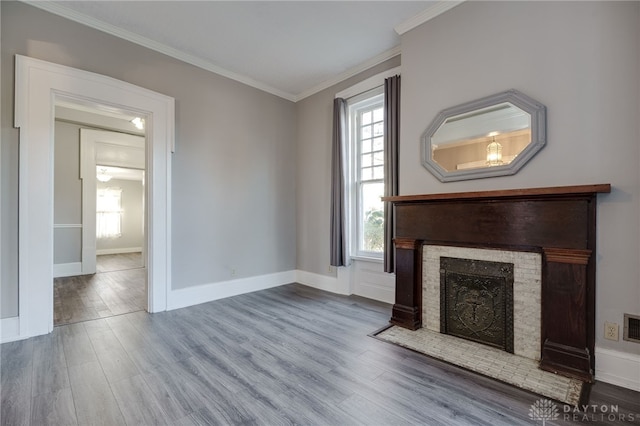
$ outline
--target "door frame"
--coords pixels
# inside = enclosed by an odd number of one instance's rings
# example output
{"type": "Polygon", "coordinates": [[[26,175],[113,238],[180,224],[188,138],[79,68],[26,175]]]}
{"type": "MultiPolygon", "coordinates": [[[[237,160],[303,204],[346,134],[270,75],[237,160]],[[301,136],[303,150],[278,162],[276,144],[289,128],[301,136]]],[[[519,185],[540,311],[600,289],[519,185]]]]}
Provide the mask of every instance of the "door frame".
{"type": "MultiPolygon", "coordinates": [[[[96,253],[97,249],[96,228],[96,193],[97,189],[96,174],[96,169],[98,162],[102,165],[128,168],[145,169],[145,164],[140,164],[135,156],[98,161],[100,146],[116,146],[120,149],[131,150],[146,150],[144,137],[131,135],[112,131],[89,129],[81,128],[80,133],[80,175],[82,190],[82,247],[81,254],[82,274],[91,274],[96,273],[96,253]]],[[[146,211],[143,207],[143,223],[144,237],[147,232],[146,211]]],[[[147,266],[144,259],[147,250],[145,237],[142,246],[143,266],[147,266]]]]}
{"type": "Polygon", "coordinates": [[[15,93],[15,127],[20,129],[18,257],[19,334],[18,339],[47,334],[53,330],[53,172],[54,116],[56,101],[66,101],[84,105],[107,112],[133,114],[145,118],[147,143],[146,156],[146,180],[147,232],[145,236],[148,248],[147,253],[148,312],[166,311],[171,285],[171,154],[174,150],[175,102],[173,98],[132,84],[97,74],[16,54],[15,93]]]}

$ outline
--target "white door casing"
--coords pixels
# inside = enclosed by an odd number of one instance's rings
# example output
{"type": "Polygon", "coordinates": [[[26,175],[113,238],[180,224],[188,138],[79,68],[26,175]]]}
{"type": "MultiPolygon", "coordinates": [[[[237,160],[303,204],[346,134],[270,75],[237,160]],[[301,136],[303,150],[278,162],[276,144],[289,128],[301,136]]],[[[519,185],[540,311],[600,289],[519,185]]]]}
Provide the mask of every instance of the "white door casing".
{"type": "MultiPolygon", "coordinates": [[[[91,274],[96,272],[96,192],[97,188],[96,181],[96,165],[110,166],[139,169],[145,169],[145,138],[116,132],[88,129],[80,129],[80,176],[82,184],[82,274],[91,274]]],[[[146,241],[143,245],[143,257],[146,253],[146,241]]],[[[144,223],[146,228],[147,221],[145,217],[144,223]]],[[[146,235],[146,229],[142,234],[146,235]]]]}
{"type": "Polygon", "coordinates": [[[171,287],[171,216],[171,154],[174,148],[174,98],[105,76],[19,55],[16,55],[15,110],[15,127],[20,128],[19,197],[19,264],[18,271],[19,317],[19,338],[26,338],[51,332],[53,328],[53,181],[54,106],[57,100],[83,104],[106,111],[132,114],[145,118],[148,145],[146,152],[146,204],[148,208],[147,240],[148,310],[152,312],[166,311],[168,294],[171,287]]]}

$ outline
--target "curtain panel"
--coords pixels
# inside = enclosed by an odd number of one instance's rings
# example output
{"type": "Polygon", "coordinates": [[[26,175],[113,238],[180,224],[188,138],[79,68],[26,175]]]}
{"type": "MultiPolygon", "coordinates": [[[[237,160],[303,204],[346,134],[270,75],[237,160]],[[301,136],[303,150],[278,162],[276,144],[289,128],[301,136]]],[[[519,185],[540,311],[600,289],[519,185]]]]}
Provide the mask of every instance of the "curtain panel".
{"type": "MultiPolygon", "coordinates": [[[[384,150],[385,154],[384,167],[384,196],[393,196],[398,195],[399,191],[398,178],[398,154],[400,130],[400,91],[401,77],[398,75],[385,79],[385,97],[384,120],[385,129],[384,134],[384,150]]],[[[385,201],[384,208],[384,271],[391,273],[395,271],[395,248],[393,243],[395,226],[393,207],[392,203],[385,201]]]]}
{"type": "Polygon", "coordinates": [[[332,148],[331,177],[331,207],[330,230],[330,264],[333,266],[345,266],[349,264],[349,257],[347,251],[346,218],[346,202],[345,198],[346,192],[346,135],[347,137],[346,101],[341,98],[334,98],[333,121],[332,148]]]}

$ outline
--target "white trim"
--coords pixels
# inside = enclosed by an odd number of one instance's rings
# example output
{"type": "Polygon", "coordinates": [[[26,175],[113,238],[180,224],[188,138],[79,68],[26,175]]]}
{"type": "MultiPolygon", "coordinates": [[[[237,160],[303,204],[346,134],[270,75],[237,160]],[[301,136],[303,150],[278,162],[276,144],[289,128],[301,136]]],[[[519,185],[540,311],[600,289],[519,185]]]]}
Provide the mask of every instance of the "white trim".
{"type": "MultiPolygon", "coordinates": [[[[195,66],[293,102],[297,102],[328,88],[372,67],[401,54],[401,48],[398,46],[381,53],[366,61],[336,76],[297,94],[287,92],[251,78],[223,68],[209,61],[115,26],[66,7],[59,3],[48,1],[25,1],[27,4],[103,32],[117,37],[166,55],[195,66]]],[[[464,2],[462,1],[439,1],[421,13],[395,27],[395,31],[400,35],[464,2]]]]}
{"type": "Polygon", "coordinates": [[[347,99],[359,94],[369,91],[381,86],[385,84],[385,79],[401,73],[401,67],[399,66],[375,75],[335,94],[335,98],[342,98],[347,99]]]}
{"type": "Polygon", "coordinates": [[[83,274],[92,274],[97,272],[96,258],[97,252],[96,221],[96,199],[97,195],[96,166],[99,165],[140,169],[145,170],[145,137],[110,131],[80,128],[80,171],[82,198],[82,220],[85,225],[85,229],[82,233],[82,268],[83,274]],[[105,151],[111,151],[112,146],[120,150],[128,150],[127,154],[117,158],[110,158],[112,155],[104,155],[105,151]],[[136,155],[137,151],[141,153],[141,158],[136,155]]]}
{"type": "Polygon", "coordinates": [[[11,317],[9,318],[5,318],[0,320],[0,343],[5,343],[13,341],[20,340],[26,338],[20,335],[20,321],[19,317],[11,317]]]}
{"type": "Polygon", "coordinates": [[[120,248],[106,249],[102,249],[96,250],[96,255],[101,255],[120,254],[133,253],[142,252],[142,247],[130,247],[128,248],[120,248]]]}
{"type": "Polygon", "coordinates": [[[338,277],[327,276],[300,270],[296,270],[296,282],[307,286],[326,291],[338,294],[347,295],[351,295],[350,280],[341,279],[340,269],[344,270],[349,268],[340,267],[342,268],[338,268],[338,277]]]}
{"type": "Polygon", "coordinates": [[[395,274],[392,274],[384,272],[383,262],[375,260],[355,260],[351,267],[353,270],[353,294],[370,299],[391,304],[395,303],[395,274]]]}
{"type": "Polygon", "coordinates": [[[463,3],[465,1],[452,1],[447,0],[445,1],[439,1],[434,4],[420,13],[398,25],[394,29],[400,36],[407,32],[451,9],[463,3]]]}
{"type": "Polygon", "coordinates": [[[296,274],[294,270],[283,272],[219,282],[195,286],[182,289],[171,290],[167,308],[169,310],[177,309],[200,304],[216,300],[284,285],[295,282],[296,274]]]}
{"type": "Polygon", "coordinates": [[[636,391],[640,391],[640,355],[622,352],[614,350],[597,347],[595,349],[596,369],[595,374],[596,380],[627,388],[636,391]]]}
{"type": "MultiPolygon", "coordinates": [[[[336,76],[298,94],[295,99],[296,102],[306,98],[335,85],[347,79],[356,75],[392,58],[401,54],[401,49],[399,45],[382,53],[336,76]]],[[[397,67],[398,70],[399,74],[399,67],[397,67]]]]}
{"type": "Polygon", "coordinates": [[[171,287],[171,154],[174,144],[175,102],[173,98],[109,77],[22,56],[16,54],[15,93],[15,127],[20,127],[19,228],[19,261],[18,280],[20,324],[20,336],[24,338],[49,333],[53,328],[53,185],[54,106],[58,98],[99,108],[134,113],[146,119],[148,144],[146,156],[148,178],[146,188],[147,203],[150,207],[145,224],[148,230],[145,234],[147,239],[148,311],[155,312],[166,310],[168,291],[171,287]]]}
{"type": "Polygon", "coordinates": [[[72,262],[74,263],[54,264],[53,267],[53,277],[56,278],[83,275],[82,262],[72,262]]]}
{"type": "Polygon", "coordinates": [[[263,91],[294,102],[296,101],[296,96],[294,95],[248,77],[225,69],[201,58],[131,32],[68,8],[58,3],[47,1],[25,1],[27,4],[76,22],[158,52],[203,69],[231,79],[263,91]]]}

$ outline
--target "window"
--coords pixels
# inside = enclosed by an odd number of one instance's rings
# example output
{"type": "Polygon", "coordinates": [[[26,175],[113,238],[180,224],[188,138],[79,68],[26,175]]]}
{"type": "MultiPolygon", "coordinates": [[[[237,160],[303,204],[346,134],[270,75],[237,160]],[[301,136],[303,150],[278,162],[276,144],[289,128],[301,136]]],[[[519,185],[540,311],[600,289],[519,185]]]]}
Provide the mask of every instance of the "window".
{"type": "Polygon", "coordinates": [[[121,218],[122,214],[121,203],[121,198],[122,190],[119,188],[106,188],[97,190],[96,216],[96,234],[97,238],[116,238],[121,237],[121,218]]]}
{"type": "Polygon", "coordinates": [[[380,198],[384,195],[384,87],[379,87],[348,100],[348,108],[350,143],[350,159],[352,183],[351,193],[352,197],[352,219],[353,223],[355,256],[382,258],[384,243],[384,205],[380,198]]]}

